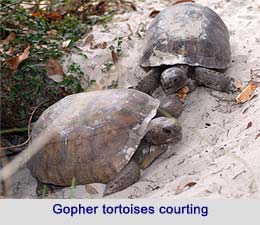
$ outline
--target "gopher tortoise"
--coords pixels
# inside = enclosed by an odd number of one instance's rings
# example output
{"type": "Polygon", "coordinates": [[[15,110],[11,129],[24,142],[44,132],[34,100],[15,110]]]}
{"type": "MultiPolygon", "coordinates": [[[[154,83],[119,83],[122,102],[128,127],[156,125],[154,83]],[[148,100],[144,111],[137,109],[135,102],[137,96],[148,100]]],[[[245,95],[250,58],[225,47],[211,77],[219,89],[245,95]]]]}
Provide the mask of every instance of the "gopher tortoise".
{"type": "MultiPolygon", "coordinates": [[[[126,188],[139,180],[140,176],[140,168],[145,169],[157,157],[167,149],[166,144],[174,144],[180,141],[182,136],[182,130],[180,125],[174,117],[155,117],[160,109],[160,101],[151,97],[146,94],[136,90],[124,89],[111,89],[84,93],[80,93],[68,96],[59,101],[44,111],[32,129],[32,140],[41,135],[41,133],[50,131],[55,128],[57,131],[48,144],[31,158],[27,165],[33,176],[38,180],[37,194],[41,196],[43,184],[48,188],[48,192],[55,187],[60,187],[71,186],[73,179],[76,185],[95,183],[103,183],[107,185],[103,195],[108,195],[117,192],[126,188]]],[[[161,114],[168,112],[162,109],[161,114]]]]}
{"type": "Polygon", "coordinates": [[[234,79],[224,75],[224,73],[230,65],[230,54],[229,32],[226,26],[222,20],[214,11],[209,8],[192,2],[187,3],[181,3],[171,6],[160,12],[152,22],[147,31],[146,34],[143,54],[140,61],[141,66],[149,71],[144,79],[137,85],[136,89],[144,92],[150,94],[161,84],[166,94],[172,94],[187,85],[192,92],[199,84],[219,91],[230,93],[237,91],[234,79]]]}

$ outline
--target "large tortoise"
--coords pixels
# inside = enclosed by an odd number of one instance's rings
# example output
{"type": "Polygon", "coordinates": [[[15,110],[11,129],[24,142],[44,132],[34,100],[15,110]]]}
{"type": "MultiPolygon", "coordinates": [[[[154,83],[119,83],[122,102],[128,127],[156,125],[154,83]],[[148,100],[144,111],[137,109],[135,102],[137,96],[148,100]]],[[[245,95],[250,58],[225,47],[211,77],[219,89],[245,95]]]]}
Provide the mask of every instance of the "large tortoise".
{"type": "Polygon", "coordinates": [[[224,71],[230,66],[230,54],[229,32],[226,26],[222,20],[214,11],[207,7],[191,2],[188,3],[181,3],[171,6],[160,12],[152,22],[146,33],[144,46],[144,50],[140,63],[143,68],[151,69],[146,77],[137,85],[136,89],[143,91],[150,94],[158,87],[161,82],[166,93],[170,94],[174,93],[186,85],[193,91],[197,85],[201,85],[221,91],[226,92],[231,92],[236,91],[235,83],[234,79],[224,75],[224,71]]]}
{"type": "Polygon", "coordinates": [[[28,163],[28,167],[33,175],[38,180],[37,194],[40,196],[43,184],[47,184],[50,189],[51,185],[60,186],[70,186],[75,178],[75,184],[88,184],[97,182],[107,184],[104,195],[108,195],[121,190],[135,183],[140,178],[140,168],[145,169],[155,158],[166,150],[165,145],[169,143],[173,144],[179,142],[182,136],[181,127],[174,117],[156,117],[160,104],[159,100],[153,98],[146,94],[136,90],[120,89],[107,90],[76,94],[68,96],[59,101],[50,107],[43,113],[35,124],[32,131],[32,139],[34,139],[43,133],[56,129],[56,133],[44,148],[39,151],[28,163]]]}

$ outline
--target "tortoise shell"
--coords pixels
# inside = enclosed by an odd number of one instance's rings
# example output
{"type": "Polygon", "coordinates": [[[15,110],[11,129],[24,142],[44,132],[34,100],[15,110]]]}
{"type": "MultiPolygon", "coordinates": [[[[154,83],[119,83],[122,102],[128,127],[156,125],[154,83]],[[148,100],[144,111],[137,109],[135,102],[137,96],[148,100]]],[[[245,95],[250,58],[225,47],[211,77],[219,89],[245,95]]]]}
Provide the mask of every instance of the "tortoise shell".
{"type": "Polygon", "coordinates": [[[45,147],[38,152],[28,163],[28,167],[31,171],[32,175],[42,182],[62,186],[70,186],[73,178],[75,178],[76,184],[84,184],[96,182],[102,183],[106,183],[117,175],[127,164],[136,150],[147,129],[148,124],[155,115],[159,106],[159,101],[141,92],[135,90],[121,89],[116,89],[112,90],[107,90],[76,94],[68,96],[59,101],[47,109],[43,113],[35,124],[32,131],[32,140],[48,130],[57,129],[56,133],[45,147]]]}
{"type": "Polygon", "coordinates": [[[164,65],[187,64],[193,66],[201,66],[206,68],[227,69],[230,62],[230,52],[229,33],[226,26],[222,20],[214,11],[207,7],[194,3],[181,3],[167,8],[157,15],[147,30],[145,41],[145,47],[143,55],[141,59],[141,66],[146,67],[152,67],[164,65]]]}

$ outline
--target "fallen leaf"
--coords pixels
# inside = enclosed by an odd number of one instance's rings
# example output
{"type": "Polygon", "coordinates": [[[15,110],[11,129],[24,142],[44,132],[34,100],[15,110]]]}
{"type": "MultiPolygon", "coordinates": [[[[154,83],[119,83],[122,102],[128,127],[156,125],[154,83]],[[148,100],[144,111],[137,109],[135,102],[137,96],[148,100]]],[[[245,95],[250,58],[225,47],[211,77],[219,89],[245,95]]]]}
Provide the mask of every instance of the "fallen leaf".
{"type": "Polygon", "coordinates": [[[119,58],[117,54],[114,50],[113,48],[111,51],[111,53],[113,62],[116,63],[117,62],[119,58]]]}
{"type": "Polygon", "coordinates": [[[181,99],[185,99],[185,96],[186,98],[188,91],[189,93],[189,89],[188,86],[186,86],[184,87],[177,92],[178,97],[181,99]]]}
{"type": "Polygon", "coordinates": [[[103,41],[105,42],[103,42],[93,45],[93,44],[92,42],[90,48],[93,49],[103,49],[107,48],[107,42],[103,41]]]}
{"type": "Polygon", "coordinates": [[[62,42],[62,47],[64,48],[68,47],[71,42],[71,40],[67,40],[67,41],[62,42]]]}
{"type": "Polygon", "coordinates": [[[18,67],[20,63],[21,63],[27,59],[28,59],[30,53],[29,51],[31,47],[32,46],[28,46],[21,55],[16,56],[7,60],[6,62],[10,69],[13,70],[17,70],[18,67]]]}
{"type": "Polygon", "coordinates": [[[64,17],[60,14],[56,12],[52,12],[50,13],[44,14],[45,18],[49,19],[50,20],[59,20],[63,18],[64,17]]]}
{"type": "Polygon", "coordinates": [[[97,194],[99,193],[96,188],[95,188],[90,184],[86,184],[85,187],[86,192],[92,195],[97,194]]]}
{"type": "Polygon", "coordinates": [[[8,44],[15,39],[16,36],[14,32],[10,32],[8,36],[3,40],[0,41],[0,44],[4,45],[8,44]]]}
{"type": "Polygon", "coordinates": [[[187,187],[189,188],[197,184],[196,182],[191,182],[187,183],[187,184],[183,186],[183,189],[187,187]]]}
{"type": "Polygon", "coordinates": [[[252,95],[253,92],[257,89],[258,85],[255,83],[249,83],[249,85],[244,89],[242,91],[236,98],[237,103],[244,103],[248,101],[252,95]]]}
{"type": "Polygon", "coordinates": [[[51,58],[47,61],[47,62],[45,66],[47,72],[47,76],[57,82],[60,82],[62,79],[63,71],[62,67],[59,62],[58,62],[55,60],[51,58]]]}
{"type": "Polygon", "coordinates": [[[179,194],[183,192],[183,190],[184,192],[186,188],[190,188],[198,183],[195,182],[190,182],[181,187],[179,184],[176,189],[176,194],[179,194]]]}
{"type": "Polygon", "coordinates": [[[196,2],[193,0],[177,0],[173,5],[179,4],[179,3],[192,2],[196,2]]]}
{"type": "Polygon", "coordinates": [[[260,137],[260,133],[256,136],[255,140],[260,137]]]}
{"type": "Polygon", "coordinates": [[[257,96],[258,98],[258,94],[254,94],[251,98],[250,100],[252,100],[256,98],[257,96]]]}
{"type": "Polygon", "coordinates": [[[246,129],[250,129],[248,128],[252,127],[252,125],[253,125],[251,121],[247,124],[247,125],[246,129]]]}
{"type": "Polygon", "coordinates": [[[130,7],[133,9],[131,10],[137,11],[136,5],[134,3],[130,2],[129,1],[130,7]]]}
{"type": "Polygon", "coordinates": [[[33,13],[30,15],[33,17],[40,17],[44,15],[42,12],[38,11],[33,13]]]}
{"type": "Polygon", "coordinates": [[[157,16],[160,12],[159,10],[153,10],[149,15],[149,17],[153,18],[157,16]]]}

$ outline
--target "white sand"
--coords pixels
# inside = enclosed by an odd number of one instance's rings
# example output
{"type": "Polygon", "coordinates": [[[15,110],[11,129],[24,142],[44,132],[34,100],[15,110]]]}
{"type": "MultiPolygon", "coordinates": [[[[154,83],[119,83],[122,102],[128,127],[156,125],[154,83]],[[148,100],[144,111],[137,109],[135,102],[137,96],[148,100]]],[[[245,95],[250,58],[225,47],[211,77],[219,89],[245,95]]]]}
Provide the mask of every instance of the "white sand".
{"type": "MultiPolygon", "coordinates": [[[[206,198],[260,198],[260,138],[255,139],[260,132],[260,105],[259,96],[241,106],[230,102],[220,101],[211,95],[209,89],[201,87],[187,97],[185,109],[180,119],[183,127],[183,140],[178,145],[169,147],[168,151],[152,164],[142,175],[140,181],[125,190],[108,197],[111,198],[136,198],[145,197],[154,198],[158,197],[175,198],[206,198]],[[246,130],[249,121],[253,125],[246,130]],[[207,127],[204,123],[208,123],[212,126],[207,127]]],[[[232,65],[226,74],[240,80],[245,84],[251,79],[250,71],[255,70],[254,74],[260,79],[260,0],[214,0],[210,1],[199,0],[195,2],[211,7],[220,15],[230,30],[232,53],[232,65]]],[[[102,27],[98,26],[94,28],[93,33],[95,37],[94,41],[98,43],[103,40],[115,44],[114,37],[130,35],[128,22],[135,33],[140,23],[149,24],[150,20],[148,16],[152,9],[162,9],[170,2],[166,1],[148,1],[137,3],[138,11],[131,14],[124,14],[117,18],[128,18],[128,21],[117,22],[109,25],[109,32],[101,33],[102,27]]],[[[136,50],[131,49],[128,58],[122,61],[120,69],[124,69],[119,78],[120,87],[125,87],[135,83],[136,77],[140,76],[140,69],[134,70],[133,68],[137,63],[137,55],[141,41],[136,35],[132,35],[132,40],[124,39],[123,54],[127,56],[127,49],[134,46],[136,50]]],[[[92,79],[98,79],[103,76],[103,85],[118,77],[118,73],[105,75],[100,70],[104,62],[111,59],[110,51],[99,49],[90,51],[89,46],[82,47],[90,59],[81,64],[85,73],[90,75],[92,79]]],[[[28,170],[22,169],[13,178],[13,196],[21,198],[35,197],[35,180],[30,175],[28,170]]],[[[92,198],[101,196],[104,185],[95,184],[94,186],[100,193],[96,195],[88,195],[83,185],[76,188],[74,197],[81,198],[92,198]]],[[[69,189],[64,189],[50,197],[69,197],[69,189]]],[[[78,56],[73,55],[69,60],[83,60],[78,56]]]]}

